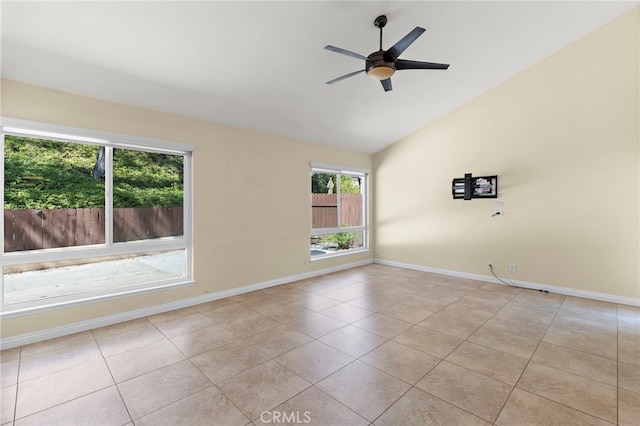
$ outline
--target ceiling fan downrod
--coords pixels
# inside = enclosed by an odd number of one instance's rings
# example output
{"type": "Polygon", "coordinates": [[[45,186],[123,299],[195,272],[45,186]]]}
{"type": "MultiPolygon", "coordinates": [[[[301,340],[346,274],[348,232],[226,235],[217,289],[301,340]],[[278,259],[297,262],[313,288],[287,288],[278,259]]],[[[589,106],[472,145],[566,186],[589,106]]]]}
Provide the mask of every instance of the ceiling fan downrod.
{"type": "Polygon", "coordinates": [[[383,29],[387,22],[387,18],[386,15],[380,15],[375,19],[374,24],[374,25],[380,29],[380,40],[379,45],[380,43],[379,49],[382,50],[383,29]]]}

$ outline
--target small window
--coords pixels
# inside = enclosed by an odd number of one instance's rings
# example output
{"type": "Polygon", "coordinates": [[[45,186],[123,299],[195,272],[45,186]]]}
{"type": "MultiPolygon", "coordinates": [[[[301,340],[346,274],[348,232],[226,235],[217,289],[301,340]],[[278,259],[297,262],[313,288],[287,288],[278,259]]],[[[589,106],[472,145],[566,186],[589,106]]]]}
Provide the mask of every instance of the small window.
{"type": "Polygon", "coordinates": [[[311,231],[310,252],[311,260],[330,256],[368,249],[367,186],[368,172],[357,170],[350,170],[334,166],[312,164],[311,171],[311,231]]]}
{"type": "Polygon", "coordinates": [[[45,307],[72,304],[80,301],[191,283],[191,171],[192,148],[185,145],[95,132],[16,120],[3,119],[2,148],[3,241],[0,255],[2,262],[2,313],[30,311],[45,307]]]}

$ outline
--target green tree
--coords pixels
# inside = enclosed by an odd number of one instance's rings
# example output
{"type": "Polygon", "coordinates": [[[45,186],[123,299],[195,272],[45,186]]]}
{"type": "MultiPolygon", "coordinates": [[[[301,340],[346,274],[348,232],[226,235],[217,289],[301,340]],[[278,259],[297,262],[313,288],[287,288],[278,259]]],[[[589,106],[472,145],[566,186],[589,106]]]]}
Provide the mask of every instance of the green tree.
{"type": "Polygon", "coordinates": [[[322,193],[328,193],[328,187],[327,185],[330,178],[335,182],[335,175],[331,174],[319,173],[311,173],[311,192],[315,194],[322,193]]]}
{"type": "Polygon", "coordinates": [[[5,136],[5,170],[4,181],[5,197],[4,201],[5,207],[10,209],[27,208],[40,209],[59,208],[104,207],[104,184],[93,180],[90,176],[95,156],[95,147],[70,143],[15,136],[5,136]]]}
{"type": "MultiPolygon", "coordinates": [[[[311,176],[311,189],[312,193],[328,193],[328,184],[330,178],[334,184],[334,194],[337,190],[337,174],[313,173],[311,176]]],[[[341,193],[360,193],[359,178],[340,174],[340,189],[341,193]]]]}
{"type": "MultiPolygon", "coordinates": [[[[99,171],[96,173],[96,163],[100,163],[100,159],[96,157],[96,146],[6,135],[4,140],[5,168],[4,183],[5,195],[4,204],[6,209],[48,209],[105,207],[105,185],[99,171]]],[[[183,205],[183,188],[184,160],[182,156],[125,149],[118,149],[114,151],[113,166],[113,207],[152,207],[157,206],[174,207],[183,205]]]]}
{"type": "Polygon", "coordinates": [[[361,193],[360,188],[360,179],[362,178],[342,175],[340,177],[340,187],[341,193],[353,193],[357,194],[361,193]]]}

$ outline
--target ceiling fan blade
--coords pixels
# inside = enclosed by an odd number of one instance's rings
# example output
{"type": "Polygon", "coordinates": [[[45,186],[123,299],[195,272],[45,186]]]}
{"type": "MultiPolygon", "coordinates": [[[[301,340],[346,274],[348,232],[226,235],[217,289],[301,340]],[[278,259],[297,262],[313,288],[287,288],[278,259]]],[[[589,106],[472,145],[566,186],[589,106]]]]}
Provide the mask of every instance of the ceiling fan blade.
{"type": "Polygon", "coordinates": [[[449,64],[434,63],[408,60],[397,59],[395,63],[396,70],[417,69],[436,69],[445,70],[449,68],[449,64]]]}
{"type": "Polygon", "coordinates": [[[328,45],[323,49],[328,50],[337,53],[338,53],[358,59],[367,60],[367,57],[364,56],[354,52],[337,47],[329,45],[328,45]]]}
{"type": "Polygon", "coordinates": [[[392,90],[392,85],[391,80],[392,79],[388,78],[384,80],[381,80],[381,83],[386,93],[387,92],[392,90]]]}
{"type": "Polygon", "coordinates": [[[332,80],[326,82],[326,84],[333,84],[353,76],[365,71],[364,69],[362,70],[358,70],[336,78],[332,80]]]}
{"type": "Polygon", "coordinates": [[[400,55],[403,52],[426,30],[420,27],[416,27],[401,39],[389,49],[386,52],[385,56],[393,61],[395,61],[400,55]]]}

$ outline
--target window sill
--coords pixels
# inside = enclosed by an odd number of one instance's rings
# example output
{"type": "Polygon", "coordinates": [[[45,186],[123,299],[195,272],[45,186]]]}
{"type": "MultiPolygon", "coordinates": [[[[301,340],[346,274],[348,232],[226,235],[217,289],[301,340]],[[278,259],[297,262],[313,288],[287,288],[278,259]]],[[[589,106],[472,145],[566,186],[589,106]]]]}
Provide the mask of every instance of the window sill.
{"type": "Polygon", "coordinates": [[[83,297],[78,295],[72,299],[64,299],[60,298],[46,302],[39,301],[37,305],[27,303],[14,306],[4,306],[0,308],[0,319],[7,319],[27,315],[80,306],[92,303],[108,301],[125,297],[188,286],[196,283],[190,278],[186,278],[182,281],[163,283],[158,283],[154,285],[141,288],[124,288],[120,291],[116,291],[110,290],[108,294],[88,294],[83,297]]]}
{"type": "Polygon", "coordinates": [[[311,256],[310,258],[310,262],[314,262],[338,257],[347,256],[360,253],[364,253],[369,252],[369,248],[359,248],[355,249],[345,250],[333,252],[328,252],[324,254],[311,256]]]}

